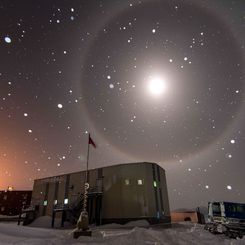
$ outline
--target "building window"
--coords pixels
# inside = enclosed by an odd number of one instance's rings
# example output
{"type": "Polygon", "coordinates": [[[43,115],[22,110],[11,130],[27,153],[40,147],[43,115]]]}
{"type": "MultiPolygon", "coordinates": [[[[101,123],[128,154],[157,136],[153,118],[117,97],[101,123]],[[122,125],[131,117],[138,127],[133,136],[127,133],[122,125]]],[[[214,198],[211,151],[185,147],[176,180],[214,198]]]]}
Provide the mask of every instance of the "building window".
{"type": "Polygon", "coordinates": [[[143,180],[142,179],[138,179],[137,181],[138,185],[143,185],[143,180]]]}
{"type": "Polygon", "coordinates": [[[59,200],[54,200],[54,205],[57,205],[58,201],[59,200]]]}
{"type": "Polygon", "coordinates": [[[7,195],[4,195],[3,199],[6,200],[7,200],[7,195]]]}
{"type": "Polygon", "coordinates": [[[68,204],[69,201],[67,197],[65,200],[64,198],[64,204],[68,204]]]}
{"type": "Polygon", "coordinates": [[[46,206],[47,206],[48,202],[47,200],[44,200],[43,205],[46,206]]]}
{"type": "Polygon", "coordinates": [[[154,180],[153,185],[156,189],[157,185],[157,182],[155,181],[154,180]]]}
{"type": "Polygon", "coordinates": [[[1,207],[1,208],[2,213],[5,209],[5,207],[1,207]]]}
{"type": "Polygon", "coordinates": [[[130,180],[129,179],[125,179],[124,183],[126,184],[124,185],[130,185],[130,180]]]}

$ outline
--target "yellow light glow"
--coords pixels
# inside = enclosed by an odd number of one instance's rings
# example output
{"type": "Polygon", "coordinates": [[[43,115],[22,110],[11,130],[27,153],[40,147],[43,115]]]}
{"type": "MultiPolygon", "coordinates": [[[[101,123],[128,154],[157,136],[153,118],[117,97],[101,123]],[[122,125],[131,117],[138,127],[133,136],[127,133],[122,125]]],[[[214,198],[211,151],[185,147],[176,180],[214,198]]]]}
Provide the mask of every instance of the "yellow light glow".
{"type": "Polygon", "coordinates": [[[11,186],[8,186],[7,189],[7,191],[13,191],[15,189],[11,186]]]}

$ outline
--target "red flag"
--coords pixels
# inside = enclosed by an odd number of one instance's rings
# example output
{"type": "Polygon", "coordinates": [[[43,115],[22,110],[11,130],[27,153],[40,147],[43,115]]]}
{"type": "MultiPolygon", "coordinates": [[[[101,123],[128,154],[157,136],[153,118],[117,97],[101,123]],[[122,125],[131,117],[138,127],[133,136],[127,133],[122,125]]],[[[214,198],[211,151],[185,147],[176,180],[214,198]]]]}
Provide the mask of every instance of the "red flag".
{"type": "Polygon", "coordinates": [[[90,133],[89,136],[89,142],[88,143],[93,145],[94,148],[96,148],[96,145],[90,136],[90,133]]]}

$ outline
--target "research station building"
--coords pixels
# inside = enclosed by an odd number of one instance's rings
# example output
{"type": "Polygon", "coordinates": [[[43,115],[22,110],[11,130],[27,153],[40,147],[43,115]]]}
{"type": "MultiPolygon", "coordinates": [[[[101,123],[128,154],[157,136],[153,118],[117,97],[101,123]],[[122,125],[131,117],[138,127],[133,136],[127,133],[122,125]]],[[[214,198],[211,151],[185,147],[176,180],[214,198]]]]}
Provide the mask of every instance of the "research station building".
{"type": "MultiPolygon", "coordinates": [[[[133,163],[122,164],[88,170],[88,180],[90,186],[88,192],[88,203],[87,205],[89,217],[89,222],[98,225],[115,222],[121,224],[134,220],[145,219],[152,223],[171,223],[167,188],[165,170],[155,163],[143,162],[133,163]]],[[[61,216],[67,220],[75,223],[81,212],[83,203],[83,196],[86,171],[82,171],[68,174],[40,179],[35,180],[32,195],[32,205],[38,207],[36,210],[38,210],[37,216],[43,216],[47,215],[52,216],[58,212],[57,216],[61,216]],[[62,211],[61,215],[58,211],[62,211]]]]}

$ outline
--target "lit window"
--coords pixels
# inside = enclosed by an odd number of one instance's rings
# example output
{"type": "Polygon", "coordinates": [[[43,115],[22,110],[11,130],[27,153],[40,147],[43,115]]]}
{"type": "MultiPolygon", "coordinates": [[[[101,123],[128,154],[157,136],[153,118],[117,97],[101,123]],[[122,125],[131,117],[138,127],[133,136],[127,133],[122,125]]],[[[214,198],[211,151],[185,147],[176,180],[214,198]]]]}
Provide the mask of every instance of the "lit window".
{"type": "Polygon", "coordinates": [[[130,185],[130,180],[129,179],[125,179],[125,185],[130,185]]]}
{"type": "Polygon", "coordinates": [[[4,195],[3,199],[6,200],[7,200],[7,195],[4,195]]]}
{"type": "Polygon", "coordinates": [[[59,200],[54,200],[54,205],[57,205],[58,201],[59,200]]]}
{"type": "Polygon", "coordinates": [[[143,185],[143,180],[142,179],[138,179],[137,181],[138,185],[143,185]]]}
{"type": "Polygon", "coordinates": [[[1,208],[2,213],[5,209],[5,207],[1,207],[1,208]]]}
{"type": "Polygon", "coordinates": [[[64,200],[64,204],[68,204],[68,198],[67,198],[65,199],[64,200]]]}
{"type": "Polygon", "coordinates": [[[47,200],[44,200],[43,205],[46,206],[47,206],[48,202],[47,200]]]}
{"type": "Polygon", "coordinates": [[[157,182],[155,181],[154,180],[153,185],[156,189],[157,185],[157,182]]]}

